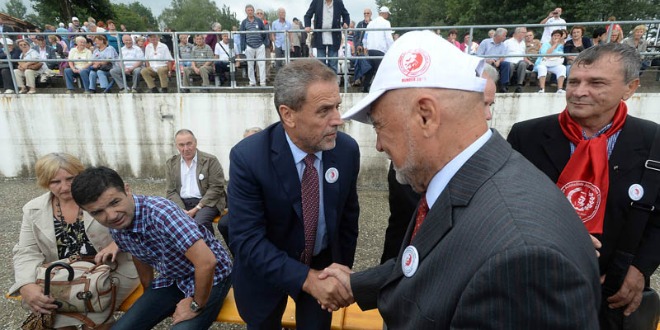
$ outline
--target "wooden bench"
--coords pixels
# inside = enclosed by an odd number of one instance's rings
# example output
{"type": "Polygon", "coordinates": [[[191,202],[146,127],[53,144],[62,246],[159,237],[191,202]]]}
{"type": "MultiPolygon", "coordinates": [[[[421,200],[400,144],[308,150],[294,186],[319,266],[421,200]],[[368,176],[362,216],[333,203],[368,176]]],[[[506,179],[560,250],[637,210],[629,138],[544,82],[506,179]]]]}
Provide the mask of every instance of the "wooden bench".
{"type": "MultiPolygon", "coordinates": [[[[333,313],[332,318],[331,329],[338,330],[382,330],[383,322],[382,318],[377,310],[363,311],[355,304],[348,307],[343,308],[333,313]]],[[[233,291],[231,287],[223,303],[221,310],[216,319],[216,322],[230,323],[235,324],[245,324],[239,314],[236,306],[233,291]]],[[[286,308],[282,317],[282,326],[286,328],[296,328],[295,315],[295,302],[289,296],[286,308]]],[[[118,310],[124,312],[128,310],[143,293],[143,289],[140,285],[121,305],[118,310]]]]}

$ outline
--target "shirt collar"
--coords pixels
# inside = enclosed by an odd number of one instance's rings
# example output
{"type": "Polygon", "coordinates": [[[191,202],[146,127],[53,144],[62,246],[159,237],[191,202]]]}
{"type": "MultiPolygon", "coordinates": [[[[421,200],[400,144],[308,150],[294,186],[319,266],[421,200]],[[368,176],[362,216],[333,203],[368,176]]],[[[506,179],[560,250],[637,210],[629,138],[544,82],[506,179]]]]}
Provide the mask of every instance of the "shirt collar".
{"type": "MultiPolygon", "coordinates": [[[[297,164],[303,160],[308,154],[293,143],[293,142],[286,131],[285,132],[286,139],[292,152],[294,159],[294,163],[297,164]]],[[[322,159],[322,151],[319,151],[313,154],[320,160],[322,159]]]]}
{"type": "MultiPolygon", "coordinates": [[[[192,161],[193,164],[197,164],[198,157],[196,156],[198,156],[198,152],[196,151],[195,155],[192,160],[192,161]]],[[[182,165],[185,165],[185,160],[183,156],[181,154],[181,158],[180,160],[182,165]]]]}
{"type": "Polygon", "coordinates": [[[482,147],[483,147],[493,134],[489,128],[485,133],[469,146],[460,153],[448,163],[438,172],[434,176],[429,184],[426,194],[426,198],[430,209],[453,177],[468,160],[482,147]]]}
{"type": "Polygon", "coordinates": [[[591,137],[587,137],[586,132],[587,131],[582,130],[583,139],[586,140],[592,139],[597,137],[603,134],[608,131],[611,127],[613,123],[611,122],[602,128],[591,137]]]}

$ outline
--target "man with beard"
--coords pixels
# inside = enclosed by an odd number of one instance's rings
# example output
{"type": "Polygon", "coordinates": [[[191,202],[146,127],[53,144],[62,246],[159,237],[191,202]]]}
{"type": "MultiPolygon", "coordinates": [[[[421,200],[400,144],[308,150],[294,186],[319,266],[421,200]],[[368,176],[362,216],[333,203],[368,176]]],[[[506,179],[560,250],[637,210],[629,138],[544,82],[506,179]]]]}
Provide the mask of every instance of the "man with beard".
{"type": "Polygon", "coordinates": [[[298,329],[330,329],[332,314],[322,309],[316,301],[328,304],[348,304],[350,298],[345,289],[339,298],[325,295],[333,286],[341,286],[335,279],[320,281],[319,272],[333,262],[352,268],[357,238],[359,209],[356,188],[360,157],[357,142],[337,129],[342,123],[339,111],[341,99],[335,73],[319,61],[311,59],[302,59],[289,63],[279,70],[275,79],[274,102],[280,121],[238,143],[230,152],[229,209],[229,245],[235,257],[234,280],[233,286],[238,311],[247,324],[247,329],[281,329],[281,319],[289,295],[296,301],[296,324],[298,329]]]}
{"type": "MultiPolygon", "coordinates": [[[[463,53],[456,47],[430,31],[407,32],[390,49],[383,59],[369,94],[345,114],[344,118],[372,124],[377,134],[376,148],[391,157],[399,183],[408,183],[422,196],[413,222],[409,226],[397,257],[379,266],[354,274],[345,266],[333,265],[324,270],[322,278],[337,279],[344,285],[337,291],[349,290],[362,310],[378,308],[389,329],[501,329],[506,328],[597,329],[599,282],[596,255],[588,234],[561,192],[539,171],[519,154],[496,132],[488,128],[484,106],[485,79],[478,77],[484,64],[482,60],[463,53]],[[404,70],[399,60],[409,53],[420,53],[423,62],[413,70],[404,70]]],[[[340,306],[322,305],[333,310],[340,306]]]]}

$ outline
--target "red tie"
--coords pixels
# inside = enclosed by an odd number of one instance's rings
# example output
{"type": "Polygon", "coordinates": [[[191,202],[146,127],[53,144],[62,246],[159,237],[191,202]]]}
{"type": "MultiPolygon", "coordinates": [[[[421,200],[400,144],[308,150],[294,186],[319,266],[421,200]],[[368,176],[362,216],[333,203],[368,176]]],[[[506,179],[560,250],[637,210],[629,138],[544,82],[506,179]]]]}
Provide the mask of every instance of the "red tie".
{"type": "Polygon", "coordinates": [[[415,220],[415,224],[411,238],[411,243],[414,238],[419,228],[423,222],[429,210],[429,209],[425,195],[421,198],[417,211],[417,214],[415,220]]]}
{"type": "Polygon", "coordinates": [[[301,256],[301,261],[307,265],[310,264],[314,248],[318,222],[319,212],[319,182],[318,173],[314,165],[316,158],[315,154],[308,154],[304,159],[305,167],[303,172],[301,185],[302,203],[302,208],[305,237],[305,248],[301,256]]]}

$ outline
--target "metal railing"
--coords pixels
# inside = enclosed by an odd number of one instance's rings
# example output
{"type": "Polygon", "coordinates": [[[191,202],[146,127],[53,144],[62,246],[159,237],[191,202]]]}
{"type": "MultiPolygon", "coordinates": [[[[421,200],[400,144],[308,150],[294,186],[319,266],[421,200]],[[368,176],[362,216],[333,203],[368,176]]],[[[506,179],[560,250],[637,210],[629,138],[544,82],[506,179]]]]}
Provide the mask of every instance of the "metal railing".
{"type": "MultiPolygon", "coordinates": [[[[121,38],[124,34],[135,35],[171,35],[173,48],[171,51],[173,59],[177,92],[181,92],[182,87],[190,90],[201,89],[249,89],[254,87],[237,85],[237,61],[241,61],[241,68],[245,65],[255,65],[261,61],[282,61],[286,63],[300,58],[291,56],[290,51],[291,47],[289,33],[308,33],[303,29],[294,29],[281,31],[233,31],[211,32],[190,31],[176,32],[135,32],[131,33],[117,32],[103,32],[99,33],[85,32],[71,32],[63,33],[51,32],[37,33],[46,37],[50,35],[70,36],[74,38],[78,36],[113,35],[117,37],[118,57],[113,59],[101,59],[105,62],[119,63],[142,60],[145,64],[149,59],[124,59],[121,49],[123,45],[121,38]],[[229,78],[230,84],[226,86],[182,86],[183,75],[180,69],[183,62],[217,62],[218,58],[180,58],[179,49],[179,35],[205,35],[210,33],[217,34],[220,43],[222,34],[229,34],[229,78]],[[284,34],[284,57],[271,57],[268,52],[264,58],[246,59],[236,58],[243,51],[235,49],[234,36],[254,33],[274,35],[279,34],[284,34]]],[[[607,41],[609,41],[615,25],[635,25],[644,24],[656,27],[656,34],[654,43],[648,46],[653,50],[639,53],[644,56],[660,56],[660,20],[583,22],[559,24],[521,24],[487,25],[435,26],[413,27],[396,27],[389,29],[354,28],[350,29],[315,29],[311,33],[334,32],[341,32],[344,50],[343,56],[325,57],[317,58],[323,61],[332,60],[343,61],[344,67],[349,68],[350,63],[359,60],[380,59],[384,56],[373,56],[357,54],[351,54],[348,38],[349,31],[355,32],[376,31],[398,31],[405,32],[415,30],[448,31],[452,29],[469,31],[468,45],[471,45],[475,30],[502,28],[513,29],[517,27],[536,28],[544,28],[548,26],[564,26],[569,27],[578,25],[585,26],[609,26],[607,34],[607,41]]],[[[11,33],[0,33],[0,38],[6,46],[5,38],[9,38],[15,40],[19,37],[26,38],[36,33],[27,33],[13,32],[11,33]]],[[[59,63],[63,61],[72,62],[94,62],[94,58],[77,60],[73,59],[42,59],[38,62],[50,63],[54,62],[59,63]]],[[[8,52],[8,47],[2,48],[8,58],[0,62],[6,62],[10,69],[15,63],[26,62],[34,62],[29,60],[12,59],[8,52]]],[[[337,74],[344,77],[343,91],[348,93],[349,69],[337,74]]],[[[512,57],[527,57],[532,58],[545,56],[545,54],[517,54],[512,57]]],[[[12,81],[17,94],[18,86],[12,69],[12,81]]],[[[578,53],[565,53],[563,54],[553,54],[553,56],[576,56],[578,53]]],[[[128,86],[125,71],[121,69],[124,86],[128,86]]],[[[498,58],[502,55],[484,55],[483,58],[498,58]]],[[[313,37],[308,34],[308,40],[313,37]]],[[[310,55],[312,50],[310,41],[310,55]]],[[[138,47],[135,42],[133,47],[138,47]]],[[[268,90],[273,86],[267,86],[268,90]]]]}

